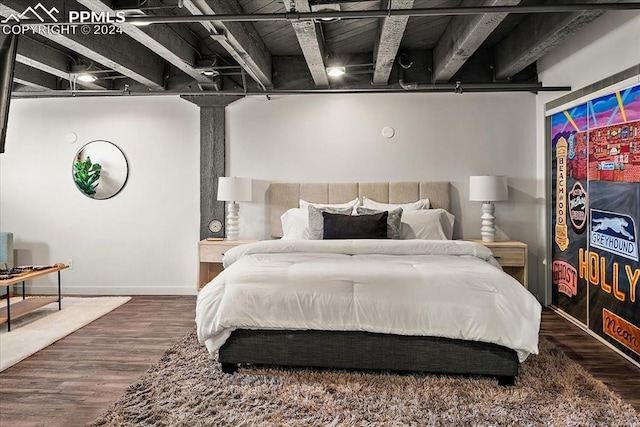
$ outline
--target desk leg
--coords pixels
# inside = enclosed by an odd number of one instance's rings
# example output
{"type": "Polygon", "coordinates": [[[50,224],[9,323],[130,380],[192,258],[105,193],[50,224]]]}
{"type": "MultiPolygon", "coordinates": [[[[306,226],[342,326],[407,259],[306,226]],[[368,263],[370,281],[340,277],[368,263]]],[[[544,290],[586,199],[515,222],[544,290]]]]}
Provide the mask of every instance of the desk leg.
{"type": "Polygon", "coordinates": [[[57,271],[58,279],[58,300],[59,310],[61,310],[61,276],[60,271],[57,271]]]}
{"type": "Polygon", "coordinates": [[[22,299],[24,300],[26,298],[25,287],[25,281],[22,281],[22,299]]]}
{"type": "Polygon", "coordinates": [[[11,323],[10,304],[10,286],[8,285],[6,286],[7,296],[7,325],[8,331],[11,331],[11,323]]]}

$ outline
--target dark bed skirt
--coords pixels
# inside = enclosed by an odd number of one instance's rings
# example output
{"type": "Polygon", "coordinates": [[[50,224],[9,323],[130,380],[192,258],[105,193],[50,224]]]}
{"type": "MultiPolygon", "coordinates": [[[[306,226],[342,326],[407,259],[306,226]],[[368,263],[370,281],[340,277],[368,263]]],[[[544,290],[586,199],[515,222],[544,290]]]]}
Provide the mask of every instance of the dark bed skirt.
{"type": "Polygon", "coordinates": [[[225,372],[234,372],[238,363],[306,367],[406,371],[451,374],[496,376],[504,384],[512,383],[518,372],[518,360],[516,351],[494,344],[437,337],[408,336],[346,331],[315,331],[249,330],[235,330],[219,352],[219,359],[225,372]]]}

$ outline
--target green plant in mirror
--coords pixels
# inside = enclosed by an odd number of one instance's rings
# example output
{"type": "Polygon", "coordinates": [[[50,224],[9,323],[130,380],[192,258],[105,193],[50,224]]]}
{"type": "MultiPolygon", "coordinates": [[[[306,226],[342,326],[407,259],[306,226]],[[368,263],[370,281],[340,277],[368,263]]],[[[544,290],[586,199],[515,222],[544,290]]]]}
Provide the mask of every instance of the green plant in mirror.
{"type": "Polygon", "coordinates": [[[101,165],[97,163],[93,163],[88,155],[85,161],[78,161],[73,164],[73,172],[74,180],[79,189],[85,194],[90,197],[96,193],[96,190],[101,173],[101,165]]]}

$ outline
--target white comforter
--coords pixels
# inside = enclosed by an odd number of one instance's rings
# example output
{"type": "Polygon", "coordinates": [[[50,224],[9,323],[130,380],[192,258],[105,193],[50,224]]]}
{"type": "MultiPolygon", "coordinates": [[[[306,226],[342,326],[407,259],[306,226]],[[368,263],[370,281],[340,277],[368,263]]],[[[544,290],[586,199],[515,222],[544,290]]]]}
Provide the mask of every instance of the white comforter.
{"type": "Polygon", "coordinates": [[[537,300],[514,279],[497,267],[489,249],[478,243],[462,241],[379,240],[289,241],[273,240],[239,246],[226,252],[224,259],[225,270],[203,289],[198,296],[196,318],[199,339],[212,353],[222,346],[234,329],[350,330],[405,335],[426,335],[494,343],[516,350],[521,363],[531,353],[537,354],[541,307],[537,300]]]}

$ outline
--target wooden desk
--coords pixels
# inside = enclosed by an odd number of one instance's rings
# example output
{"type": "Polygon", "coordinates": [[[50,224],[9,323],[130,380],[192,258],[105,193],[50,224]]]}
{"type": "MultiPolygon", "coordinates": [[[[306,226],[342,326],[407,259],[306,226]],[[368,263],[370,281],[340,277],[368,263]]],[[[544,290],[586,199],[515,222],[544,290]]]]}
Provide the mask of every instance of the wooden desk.
{"type": "Polygon", "coordinates": [[[7,306],[0,308],[0,323],[7,322],[8,331],[11,331],[11,320],[22,316],[51,303],[57,301],[59,310],[61,309],[61,286],[60,271],[68,268],[68,265],[62,264],[56,264],[48,268],[43,269],[20,274],[8,279],[0,279],[0,286],[6,286],[7,296],[7,306]],[[25,290],[25,281],[34,279],[57,271],[58,281],[58,297],[47,297],[26,299],[25,290]],[[22,282],[22,299],[11,306],[10,293],[10,286],[22,282]]]}

